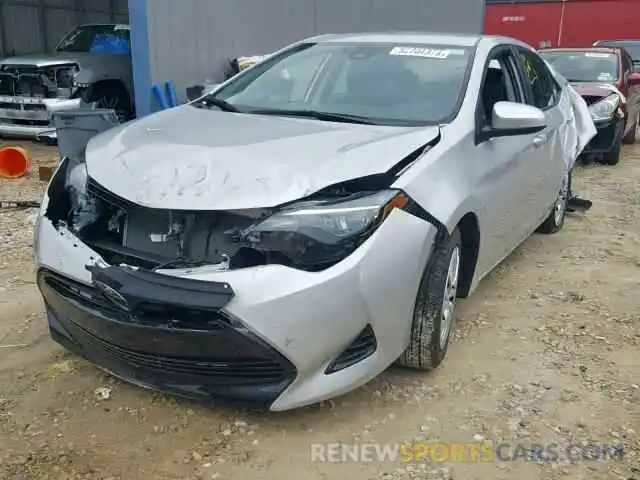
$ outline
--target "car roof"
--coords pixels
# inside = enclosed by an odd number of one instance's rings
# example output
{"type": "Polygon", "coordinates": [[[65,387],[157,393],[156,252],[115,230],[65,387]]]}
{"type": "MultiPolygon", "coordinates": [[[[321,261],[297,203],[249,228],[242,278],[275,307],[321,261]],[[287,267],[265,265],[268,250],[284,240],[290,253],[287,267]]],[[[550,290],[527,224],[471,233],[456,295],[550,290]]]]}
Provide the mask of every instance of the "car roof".
{"type": "Polygon", "coordinates": [[[406,32],[400,31],[396,32],[382,32],[333,34],[321,35],[306,40],[321,43],[363,43],[361,44],[388,43],[417,44],[433,44],[448,45],[460,47],[475,47],[483,37],[481,35],[461,34],[431,33],[425,32],[406,32]]]}
{"type": "Polygon", "coordinates": [[[602,40],[598,40],[594,43],[607,43],[611,42],[620,43],[632,43],[640,44],[640,39],[600,39],[602,40]]]}
{"type": "Polygon", "coordinates": [[[614,54],[619,53],[621,49],[618,47],[574,47],[568,48],[548,48],[539,50],[540,53],[549,52],[584,52],[603,53],[607,53],[614,54]]]}

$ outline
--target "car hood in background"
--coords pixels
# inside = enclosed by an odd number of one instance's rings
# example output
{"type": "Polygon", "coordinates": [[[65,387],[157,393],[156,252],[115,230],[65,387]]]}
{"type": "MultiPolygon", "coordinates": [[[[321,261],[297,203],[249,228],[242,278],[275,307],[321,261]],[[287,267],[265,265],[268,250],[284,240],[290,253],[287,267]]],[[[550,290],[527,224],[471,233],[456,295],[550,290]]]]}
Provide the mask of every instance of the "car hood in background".
{"type": "Polygon", "coordinates": [[[579,94],[587,99],[591,99],[595,100],[606,97],[614,93],[618,93],[624,97],[614,84],[599,83],[571,83],[571,85],[579,94]]]}
{"type": "Polygon", "coordinates": [[[95,58],[96,54],[77,52],[66,52],[62,53],[49,53],[31,54],[4,58],[0,62],[2,65],[21,66],[27,65],[41,67],[47,67],[72,63],[79,62],[90,57],[95,58]]]}
{"type": "Polygon", "coordinates": [[[312,119],[230,113],[184,105],[158,113],[107,131],[91,139],[86,152],[88,173],[97,182],[118,196],[150,208],[194,210],[228,210],[272,207],[305,197],[329,185],[369,175],[385,173],[408,155],[439,136],[439,127],[391,127],[317,121],[312,119]]]}

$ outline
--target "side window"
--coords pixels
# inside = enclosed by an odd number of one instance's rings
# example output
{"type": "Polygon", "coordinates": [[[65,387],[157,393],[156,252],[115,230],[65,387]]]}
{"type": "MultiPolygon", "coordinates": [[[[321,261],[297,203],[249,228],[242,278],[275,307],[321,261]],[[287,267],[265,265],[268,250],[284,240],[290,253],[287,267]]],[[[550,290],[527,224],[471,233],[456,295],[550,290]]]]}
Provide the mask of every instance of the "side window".
{"type": "Polygon", "coordinates": [[[523,95],[518,84],[513,58],[510,52],[503,52],[489,59],[485,72],[480,97],[483,121],[485,125],[491,125],[492,114],[494,105],[499,102],[504,101],[517,102],[522,103],[523,99],[523,95]]]}
{"type": "Polygon", "coordinates": [[[542,59],[532,52],[521,48],[519,52],[526,80],[530,85],[533,97],[531,103],[538,108],[545,110],[556,105],[560,98],[561,90],[554,78],[542,59]]]}

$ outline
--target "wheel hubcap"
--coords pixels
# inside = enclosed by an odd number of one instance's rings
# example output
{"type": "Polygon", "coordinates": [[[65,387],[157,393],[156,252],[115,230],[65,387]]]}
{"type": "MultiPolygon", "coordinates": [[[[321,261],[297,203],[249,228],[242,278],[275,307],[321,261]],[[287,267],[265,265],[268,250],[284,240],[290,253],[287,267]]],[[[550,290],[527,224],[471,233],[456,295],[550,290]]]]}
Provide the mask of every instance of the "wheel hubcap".
{"type": "Polygon", "coordinates": [[[443,350],[446,345],[453,325],[454,319],[455,304],[457,293],[457,289],[459,276],[460,260],[460,248],[456,246],[453,251],[450,260],[446,279],[442,311],[440,341],[440,346],[443,350]]]}
{"type": "Polygon", "coordinates": [[[554,208],[554,221],[558,226],[561,222],[565,212],[568,193],[568,177],[565,177],[557,199],[554,208]]]}

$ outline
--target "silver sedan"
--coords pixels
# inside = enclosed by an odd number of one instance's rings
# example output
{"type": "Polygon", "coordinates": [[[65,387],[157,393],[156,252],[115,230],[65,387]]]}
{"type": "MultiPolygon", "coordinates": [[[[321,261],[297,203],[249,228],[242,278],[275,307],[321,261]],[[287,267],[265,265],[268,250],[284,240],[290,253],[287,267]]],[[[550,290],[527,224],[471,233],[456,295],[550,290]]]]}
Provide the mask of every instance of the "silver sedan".
{"type": "Polygon", "coordinates": [[[192,102],[104,132],[65,158],[48,187],[37,227],[38,284],[45,301],[51,334],[56,341],[115,375],[140,386],[198,399],[219,399],[287,410],[331,398],[360,386],[394,363],[417,369],[434,369],[445,359],[454,323],[456,298],[469,296],[483,277],[533,232],[556,233],[563,227],[567,197],[567,176],[575,142],[570,96],[533,49],[514,40],[494,37],[391,33],[323,36],[300,41],[271,55],[192,102]]]}

